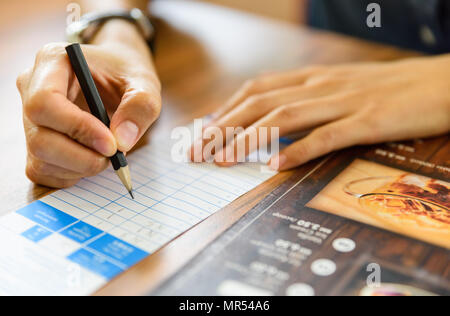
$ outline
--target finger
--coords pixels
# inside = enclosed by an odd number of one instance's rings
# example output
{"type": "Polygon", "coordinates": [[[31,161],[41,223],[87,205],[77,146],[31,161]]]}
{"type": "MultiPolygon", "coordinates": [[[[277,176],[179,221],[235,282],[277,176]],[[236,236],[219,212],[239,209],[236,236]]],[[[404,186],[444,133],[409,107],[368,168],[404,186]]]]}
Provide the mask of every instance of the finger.
{"type": "MultiPolygon", "coordinates": [[[[250,98],[227,114],[215,122],[214,127],[221,128],[223,137],[223,146],[231,139],[227,139],[226,131],[227,127],[241,127],[246,128],[280,106],[294,102],[300,102],[309,99],[316,99],[334,92],[336,87],[332,84],[324,86],[320,84],[309,86],[303,86],[291,87],[277,90],[264,94],[250,98]]],[[[193,161],[193,153],[200,151],[199,146],[204,147],[210,142],[206,139],[202,143],[197,141],[191,149],[191,160],[193,161]]],[[[211,157],[205,156],[203,160],[207,160],[211,157]]]]}
{"type": "Polygon", "coordinates": [[[25,89],[27,89],[30,81],[33,70],[34,69],[30,68],[26,70],[19,75],[16,81],[16,85],[21,95],[22,95],[25,89]]]}
{"type": "Polygon", "coordinates": [[[108,167],[108,159],[96,152],[74,141],[67,136],[43,127],[34,127],[27,131],[27,139],[28,151],[30,155],[37,159],[53,165],[79,173],[85,177],[96,175],[108,167]]]}
{"type": "Polygon", "coordinates": [[[98,119],[91,114],[82,110],[77,106],[71,102],[63,95],[56,92],[41,90],[34,95],[24,106],[24,112],[27,117],[33,124],[51,129],[64,134],[84,145],[96,151],[106,157],[110,157],[116,153],[117,149],[115,138],[109,129],[98,119]]]}
{"type": "Polygon", "coordinates": [[[34,173],[32,174],[42,176],[48,177],[52,177],[63,180],[78,180],[83,178],[83,174],[79,173],[47,163],[41,160],[30,157],[29,156],[27,164],[27,168],[32,169],[28,172],[34,173]]]}
{"type": "Polygon", "coordinates": [[[331,94],[335,92],[335,86],[330,84],[331,85],[324,86],[320,84],[309,86],[300,86],[292,87],[276,90],[250,98],[223,117],[216,121],[214,125],[219,127],[234,126],[238,126],[247,127],[273,110],[283,105],[312,99],[314,100],[331,94]]]}
{"type": "Polygon", "coordinates": [[[64,46],[55,44],[44,47],[37,56],[35,68],[31,77],[29,86],[23,98],[24,108],[24,113],[30,121],[39,126],[43,126],[65,134],[84,145],[97,151],[105,156],[111,156],[117,151],[114,137],[107,127],[91,114],[82,110],[67,99],[68,84],[73,78],[73,72],[69,61],[65,52],[64,46]]]}
{"type": "Polygon", "coordinates": [[[161,101],[160,88],[157,79],[152,75],[146,75],[131,79],[125,92],[118,108],[112,118],[111,125],[111,129],[117,141],[118,149],[122,151],[127,152],[132,149],[137,142],[158,117],[161,110],[161,101]]]}
{"type": "Polygon", "coordinates": [[[34,173],[33,169],[27,166],[26,170],[26,174],[29,179],[33,182],[40,185],[46,186],[52,188],[67,188],[72,186],[76,184],[79,180],[60,179],[52,176],[47,176],[34,173]]]}
{"type": "Polygon", "coordinates": [[[311,160],[336,150],[359,144],[364,142],[370,132],[368,128],[358,120],[353,117],[347,117],[347,118],[328,124],[315,130],[303,139],[296,142],[283,150],[277,155],[273,157],[269,163],[272,169],[277,170],[287,170],[305,163],[311,160]]]}
{"type": "Polygon", "coordinates": [[[213,114],[213,121],[223,116],[227,113],[246,100],[250,96],[292,86],[299,85],[305,82],[311,75],[320,71],[321,67],[317,66],[313,67],[308,67],[303,69],[266,75],[256,79],[247,81],[230,99],[226,104],[213,114]]]}
{"type": "Polygon", "coordinates": [[[28,89],[28,93],[31,97],[37,92],[43,90],[58,92],[63,95],[67,93],[69,81],[74,77],[73,72],[69,60],[65,51],[65,44],[61,43],[53,43],[45,46],[37,53],[28,89]]]}
{"type": "Polygon", "coordinates": [[[326,97],[315,100],[299,102],[280,107],[270,113],[245,130],[245,132],[240,134],[231,142],[226,147],[223,152],[216,154],[215,160],[218,165],[225,167],[231,166],[243,160],[250,154],[262,146],[267,145],[273,140],[275,140],[274,135],[281,137],[294,132],[304,131],[340,118],[345,115],[347,111],[340,104],[346,102],[345,98],[337,97],[326,97]],[[225,159],[225,157],[231,157],[234,156],[234,159],[225,159]],[[276,133],[274,129],[277,129],[276,133]]]}

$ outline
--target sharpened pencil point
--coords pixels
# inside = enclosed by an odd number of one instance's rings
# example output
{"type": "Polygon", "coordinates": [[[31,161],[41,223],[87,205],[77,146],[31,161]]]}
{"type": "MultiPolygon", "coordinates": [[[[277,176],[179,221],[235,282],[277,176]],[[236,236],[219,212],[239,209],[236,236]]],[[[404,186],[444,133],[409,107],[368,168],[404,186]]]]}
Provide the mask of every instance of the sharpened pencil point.
{"type": "Polygon", "coordinates": [[[134,201],[135,198],[133,193],[133,189],[131,181],[130,172],[128,166],[128,165],[124,167],[119,168],[121,169],[116,170],[116,173],[120,179],[122,183],[125,187],[129,194],[134,201]]]}

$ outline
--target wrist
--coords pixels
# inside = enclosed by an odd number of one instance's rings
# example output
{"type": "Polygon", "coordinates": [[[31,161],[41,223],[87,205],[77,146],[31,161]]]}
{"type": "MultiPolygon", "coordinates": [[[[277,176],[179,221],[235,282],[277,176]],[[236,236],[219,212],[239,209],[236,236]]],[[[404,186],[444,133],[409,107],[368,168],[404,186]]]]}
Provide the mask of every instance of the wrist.
{"type": "Polygon", "coordinates": [[[135,24],[128,21],[117,19],[113,19],[104,23],[99,29],[94,37],[88,42],[91,44],[101,46],[118,46],[127,48],[137,52],[138,53],[151,59],[151,52],[149,47],[141,32],[135,24]]]}

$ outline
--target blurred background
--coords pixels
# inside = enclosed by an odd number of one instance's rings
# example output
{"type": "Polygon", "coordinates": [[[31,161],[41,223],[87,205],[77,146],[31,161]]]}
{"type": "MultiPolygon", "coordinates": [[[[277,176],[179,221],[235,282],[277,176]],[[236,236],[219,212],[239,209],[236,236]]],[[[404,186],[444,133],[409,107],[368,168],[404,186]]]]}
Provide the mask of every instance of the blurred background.
{"type": "Polygon", "coordinates": [[[260,15],[293,23],[299,23],[304,21],[304,13],[300,10],[302,2],[306,2],[308,0],[203,0],[203,1],[229,7],[260,15]]]}
{"type": "MultiPolygon", "coordinates": [[[[158,16],[168,14],[172,17],[171,21],[188,33],[196,34],[203,42],[204,46],[198,49],[203,49],[213,56],[215,68],[198,65],[196,72],[205,71],[222,67],[235,76],[232,84],[241,84],[237,76],[243,80],[256,74],[267,60],[272,61],[273,68],[285,69],[295,60],[300,60],[298,55],[302,53],[295,49],[288,55],[284,52],[284,58],[277,60],[281,47],[278,43],[301,43],[301,39],[296,31],[289,30],[289,25],[302,21],[301,3],[308,0],[198,0],[199,4],[194,4],[195,0],[184,0],[185,4],[180,10],[174,0],[158,0],[163,6],[155,5],[163,12],[158,12],[158,16]],[[237,30],[244,33],[236,42],[232,33],[237,30]],[[213,32],[203,26],[217,24],[213,32]],[[271,46],[266,43],[266,38],[271,38],[271,46]],[[230,23],[234,25],[233,29],[228,28],[230,23]],[[251,13],[248,17],[243,13],[251,13]],[[268,24],[267,28],[261,27],[268,24]]],[[[65,28],[68,16],[67,5],[77,0],[18,0],[14,1],[0,0],[0,93],[2,101],[0,107],[0,143],[7,148],[11,156],[9,169],[3,171],[2,176],[28,186],[24,173],[16,170],[22,170],[25,163],[25,143],[22,122],[21,101],[15,82],[19,73],[33,66],[36,52],[47,43],[65,40],[65,28]]],[[[186,67],[190,65],[165,65],[163,60],[158,66],[162,69],[173,67],[186,67]]],[[[198,87],[189,86],[186,91],[207,89],[207,84],[203,83],[198,87]]],[[[231,93],[237,86],[223,84],[227,93],[231,93]]],[[[7,190],[1,185],[8,185],[5,180],[0,186],[0,190],[7,190]]],[[[168,50],[176,54],[178,50],[168,50]]],[[[192,51],[194,56],[199,52],[192,51]]]]}
{"type": "MultiPolygon", "coordinates": [[[[259,75],[263,72],[287,70],[313,64],[332,64],[368,60],[389,60],[396,57],[391,48],[374,46],[349,37],[340,37],[336,41],[336,35],[306,28],[299,25],[304,21],[302,9],[307,0],[154,0],[151,10],[159,20],[159,42],[155,60],[161,80],[165,86],[163,97],[166,105],[163,116],[158,122],[160,127],[155,135],[165,135],[160,129],[170,128],[175,124],[186,124],[179,113],[189,113],[190,117],[201,117],[209,113],[208,106],[222,104],[245,80],[259,75]],[[174,122],[174,117],[180,117],[180,122],[174,122]]],[[[0,142],[2,150],[8,153],[0,163],[9,167],[2,170],[2,177],[9,180],[0,182],[0,192],[8,192],[11,201],[21,203],[27,199],[32,202],[35,198],[32,185],[25,177],[24,169],[26,157],[25,140],[22,121],[22,103],[16,87],[16,79],[20,72],[33,66],[36,52],[45,44],[65,40],[65,28],[69,15],[67,5],[77,0],[0,0],[0,125],[0,142]],[[17,183],[12,193],[10,183],[17,183]]],[[[22,205],[11,204],[9,210],[16,209],[22,205]]]]}

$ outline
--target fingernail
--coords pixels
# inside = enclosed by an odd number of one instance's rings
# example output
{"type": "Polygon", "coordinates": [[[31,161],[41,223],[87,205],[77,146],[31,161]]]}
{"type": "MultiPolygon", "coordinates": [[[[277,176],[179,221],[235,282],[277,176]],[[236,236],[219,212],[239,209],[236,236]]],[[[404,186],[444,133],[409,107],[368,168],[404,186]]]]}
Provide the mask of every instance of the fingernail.
{"type": "Polygon", "coordinates": [[[106,140],[102,139],[96,139],[94,140],[93,141],[93,148],[98,152],[104,156],[106,157],[110,157],[114,155],[116,150],[115,145],[110,142],[106,140]]]}
{"type": "Polygon", "coordinates": [[[276,171],[280,170],[287,160],[287,157],[283,154],[277,156],[272,158],[270,162],[270,166],[269,166],[272,170],[276,171]]]}
{"type": "Polygon", "coordinates": [[[137,140],[139,129],[136,124],[130,121],[125,121],[118,126],[115,132],[116,140],[117,138],[118,147],[123,151],[128,151],[133,147],[137,140]]]}

